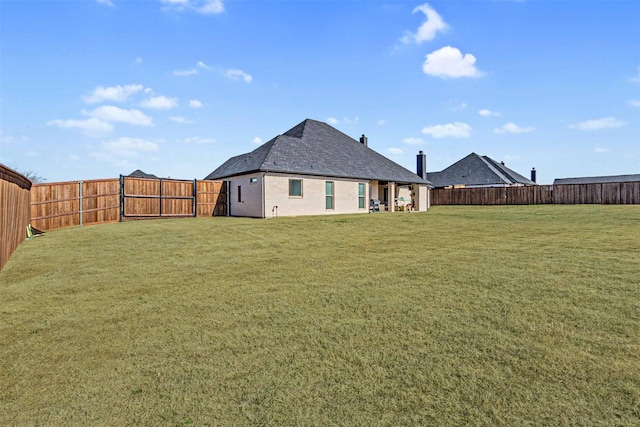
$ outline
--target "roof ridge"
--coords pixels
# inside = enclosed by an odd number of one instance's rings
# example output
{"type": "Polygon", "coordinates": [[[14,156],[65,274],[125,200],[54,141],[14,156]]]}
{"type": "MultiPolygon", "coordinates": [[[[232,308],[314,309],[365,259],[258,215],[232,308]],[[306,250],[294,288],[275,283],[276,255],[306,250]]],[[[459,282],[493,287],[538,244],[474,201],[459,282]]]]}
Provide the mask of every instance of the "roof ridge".
{"type": "MultiPolygon", "coordinates": [[[[487,156],[481,156],[481,158],[497,176],[505,182],[509,184],[513,184],[518,181],[506,171],[494,160],[487,156]]],[[[504,166],[501,162],[500,165],[504,166]]]]}

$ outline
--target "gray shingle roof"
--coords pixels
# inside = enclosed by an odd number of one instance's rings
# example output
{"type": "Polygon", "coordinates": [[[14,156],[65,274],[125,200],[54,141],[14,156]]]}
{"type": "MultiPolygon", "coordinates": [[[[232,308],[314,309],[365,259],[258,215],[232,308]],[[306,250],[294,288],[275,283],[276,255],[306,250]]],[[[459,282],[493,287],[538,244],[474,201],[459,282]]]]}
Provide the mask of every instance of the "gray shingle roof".
{"type": "Polygon", "coordinates": [[[603,183],[609,183],[632,182],[640,182],[640,174],[631,174],[629,175],[606,176],[588,177],[565,178],[555,179],[554,181],[554,185],[563,184],[580,184],[603,183]]]}
{"type": "Polygon", "coordinates": [[[444,187],[456,185],[463,185],[468,187],[477,186],[500,186],[520,184],[525,185],[537,185],[533,181],[508,168],[503,164],[492,159],[487,156],[480,156],[475,153],[472,153],[440,172],[427,173],[427,179],[436,187],[444,187]]]}
{"type": "Polygon", "coordinates": [[[158,177],[152,174],[145,173],[145,172],[139,169],[137,169],[128,175],[128,177],[143,178],[158,178],[158,177]]]}
{"type": "Polygon", "coordinates": [[[350,137],[325,123],[309,119],[308,118],[285,133],[277,136],[251,152],[231,158],[211,173],[204,179],[222,179],[232,176],[256,172],[274,172],[385,181],[391,181],[399,183],[429,183],[416,174],[390,160],[350,137]]]}

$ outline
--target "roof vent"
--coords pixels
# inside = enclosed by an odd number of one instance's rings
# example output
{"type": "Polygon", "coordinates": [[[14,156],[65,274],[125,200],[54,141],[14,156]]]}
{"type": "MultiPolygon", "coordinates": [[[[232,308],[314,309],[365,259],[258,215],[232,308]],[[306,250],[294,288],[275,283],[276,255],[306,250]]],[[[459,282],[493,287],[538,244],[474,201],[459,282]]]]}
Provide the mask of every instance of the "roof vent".
{"type": "Polygon", "coordinates": [[[367,147],[368,147],[368,138],[363,134],[360,139],[360,143],[367,147]]]}

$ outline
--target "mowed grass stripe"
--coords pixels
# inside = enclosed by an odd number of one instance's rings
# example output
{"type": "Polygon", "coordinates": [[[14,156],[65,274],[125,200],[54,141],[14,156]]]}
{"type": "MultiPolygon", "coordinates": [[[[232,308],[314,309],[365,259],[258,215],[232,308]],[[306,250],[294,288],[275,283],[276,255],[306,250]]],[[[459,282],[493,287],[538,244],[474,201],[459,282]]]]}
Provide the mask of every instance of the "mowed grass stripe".
{"type": "Polygon", "coordinates": [[[640,423],[640,206],[507,206],[503,207],[436,207],[426,214],[408,213],[271,219],[208,218],[133,222],[59,230],[22,244],[0,275],[0,424],[187,425],[631,425],[640,423]]]}

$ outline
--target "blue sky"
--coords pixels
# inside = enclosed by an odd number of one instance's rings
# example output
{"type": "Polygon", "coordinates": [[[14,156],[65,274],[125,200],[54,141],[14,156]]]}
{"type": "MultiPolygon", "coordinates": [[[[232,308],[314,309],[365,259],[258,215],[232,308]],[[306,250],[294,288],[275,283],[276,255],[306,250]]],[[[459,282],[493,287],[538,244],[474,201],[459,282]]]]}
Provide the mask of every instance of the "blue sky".
{"type": "Polygon", "coordinates": [[[186,179],[203,178],[231,156],[248,152],[307,118],[325,121],[355,139],[366,133],[370,147],[413,171],[418,150],[426,152],[428,171],[439,171],[472,152],[494,158],[527,177],[532,166],[538,170],[538,183],[549,184],[556,178],[640,173],[640,1],[319,1],[117,0],[23,1],[0,0],[0,162],[17,170],[35,172],[49,182],[114,177],[139,169],[161,176],[186,179]]]}

